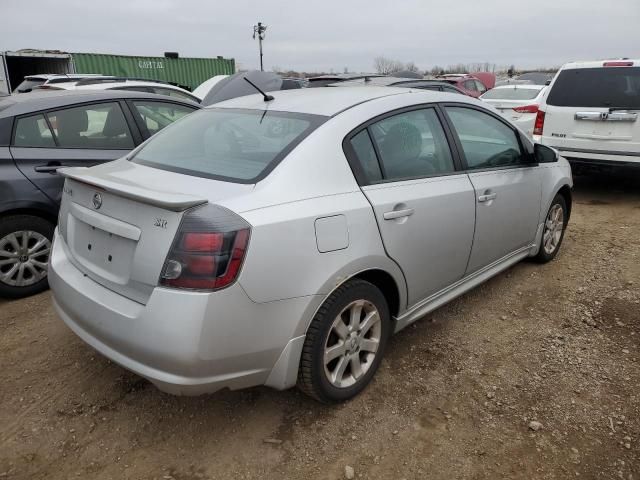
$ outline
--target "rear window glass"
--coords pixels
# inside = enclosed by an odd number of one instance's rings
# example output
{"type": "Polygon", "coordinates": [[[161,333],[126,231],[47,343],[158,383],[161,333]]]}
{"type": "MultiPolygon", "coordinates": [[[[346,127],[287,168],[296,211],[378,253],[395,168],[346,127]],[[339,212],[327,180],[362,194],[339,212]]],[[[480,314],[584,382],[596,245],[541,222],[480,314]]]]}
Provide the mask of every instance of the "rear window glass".
{"type": "Polygon", "coordinates": [[[484,99],[488,99],[492,100],[494,99],[507,100],[527,100],[534,99],[539,94],[541,89],[527,88],[500,88],[487,91],[482,97],[484,99]]]}
{"type": "Polygon", "coordinates": [[[568,69],[561,72],[553,85],[548,97],[547,103],[554,106],[573,107],[613,108],[618,107],[636,109],[640,109],[640,68],[620,67],[606,67],[602,68],[568,69]]]}
{"type": "Polygon", "coordinates": [[[251,183],[263,177],[303,139],[325,121],[326,117],[285,112],[232,109],[204,109],[189,115],[157,134],[133,157],[132,161],[165,170],[196,176],[226,180],[242,183],[251,183]]]}

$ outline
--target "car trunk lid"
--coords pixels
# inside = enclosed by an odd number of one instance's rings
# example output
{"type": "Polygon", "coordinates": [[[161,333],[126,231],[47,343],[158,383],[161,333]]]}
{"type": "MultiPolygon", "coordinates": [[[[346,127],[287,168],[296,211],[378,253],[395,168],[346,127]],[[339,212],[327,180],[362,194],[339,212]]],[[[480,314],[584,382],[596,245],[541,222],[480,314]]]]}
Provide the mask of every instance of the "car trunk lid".
{"type": "Polygon", "coordinates": [[[88,277],[107,288],[144,305],[157,284],[166,256],[173,242],[183,216],[187,210],[208,203],[215,203],[250,191],[254,185],[230,183],[169,172],[129,162],[125,159],[92,168],[74,168],[59,170],[66,178],[59,220],[59,230],[65,242],[65,247],[72,263],[88,277]]]}

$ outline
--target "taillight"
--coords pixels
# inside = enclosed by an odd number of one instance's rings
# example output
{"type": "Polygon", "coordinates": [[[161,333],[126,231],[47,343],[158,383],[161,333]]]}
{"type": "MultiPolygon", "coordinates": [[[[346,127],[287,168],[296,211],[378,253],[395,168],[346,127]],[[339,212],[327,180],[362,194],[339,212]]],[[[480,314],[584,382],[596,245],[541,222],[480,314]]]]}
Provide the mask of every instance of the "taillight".
{"type": "Polygon", "coordinates": [[[514,111],[520,113],[537,113],[538,111],[538,105],[536,104],[531,104],[533,105],[529,105],[517,107],[513,108],[514,111]]]}
{"type": "Polygon", "coordinates": [[[604,62],[603,65],[605,67],[630,67],[634,65],[634,62],[630,61],[611,61],[607,62],[604,62]]]}
{"type": "Polygon", "coordinates": [[[237,278],[245,256],[251,227],[244,219],[224,208],[219,206],[207,204],[207,205],[193,209],[184,216],[171,249],[164,264],[159,283],[163,286],[178,288],[204,290],[216,290],[228,286],[237,278]]]}
{"type": "Polygon", "coordinates": [[[545,117],[545,112],[541,110],[538,110],[537,113],[534,125],[533,134],[533,135],[537,135],[542,136],[543,132],[544,123],[545,117]]]}

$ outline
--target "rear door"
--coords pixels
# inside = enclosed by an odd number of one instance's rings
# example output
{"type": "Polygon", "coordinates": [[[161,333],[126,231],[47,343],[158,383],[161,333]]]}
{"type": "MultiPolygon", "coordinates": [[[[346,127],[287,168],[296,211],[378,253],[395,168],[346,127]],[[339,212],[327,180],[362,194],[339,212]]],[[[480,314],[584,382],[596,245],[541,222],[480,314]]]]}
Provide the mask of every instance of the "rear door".
{"type": "Polygon", "coordinates": [[[387,254],[398,264],[404,273],[407,283],[409,305],[413,305],[461,279],[465,270],[472,242],[474,226],[474,196],[473,187],[467,175],[458,171],[438,110],[434,107],[413,109],[392,114],[356,132],[345,144],[351,162],[357,164],[362,190],[372,205],[387,254]]]}
{"type": "Polygon", "coordinates": [[[532,157],[523,147],[517,130],[487,111],[476,107],[449,104],[445,109],[451,126],[455,133],[459,148],[475,193],[475,232],[471,254],[466,272],[470,274],[509,255],[533,244],[538,224],[541,202],[541,168],[531,162],[532,157]]]}
{"type": "Polygon", "coordinates": [[[11,148],[11,153],[20,171],[50,199],[59,205],[62,192],[63,179],[56,172],[57,168],[80,166],[88,167],[122,157],[141,141],[140,135],[136,128],[132,129],[119,101],[86,104],[22,116],[16,118],[11,148]]]}
{"type": "MultiPolygon", "coordinates": [[[[562,151],[573,152],[570,156],[582,153],[600,153],[613,156],[640,155],[640,73],[640,66],[622,66],[604,67],[596,68],[565,69],[561,71],[550,88],[546,102],[543,134],[544,138],[543,143],[556,147],[562,151]]],[[[614,64],[630,63],[634,62],[614,62],[614,64]]]]}

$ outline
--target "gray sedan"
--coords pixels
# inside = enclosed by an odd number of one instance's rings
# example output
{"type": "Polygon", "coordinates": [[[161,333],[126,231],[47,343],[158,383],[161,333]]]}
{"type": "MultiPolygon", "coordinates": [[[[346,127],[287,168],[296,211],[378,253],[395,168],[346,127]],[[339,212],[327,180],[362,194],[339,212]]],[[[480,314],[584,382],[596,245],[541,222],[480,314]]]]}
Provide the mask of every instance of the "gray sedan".
{"type": "Polygon", "coordinates": [[[122,159],[99,167],[63,169],[66,182],[50,266],[50,279],[56,312],[77,335],[108,358],[148,379],[165,391],[177,394],[195,394],[260,385],[283,389],[296,385],[321,402],[343,401],[356,395],[369,383],[379,366],[390,335],[526,257],[545,263],[557,255],[570,214],[572,178],[569,164],[552,149],[534,144],[507,120],[481,102],[462,95],[397,88],[339,87],[247,96],[201,110],[172,125],[122,159]]]}
{"type": "Polygon", "coordinates": [[[31,295],[47,288],[47,265],[64,179],[56,174],[56,170],[64,166],[91,166],[119,158],[159,130],[200,107],[196,103],[184,100],[139,92],[110,91],[74,92],[39,91],[0,98],[0,296],[16,298],[31,295]]]}

